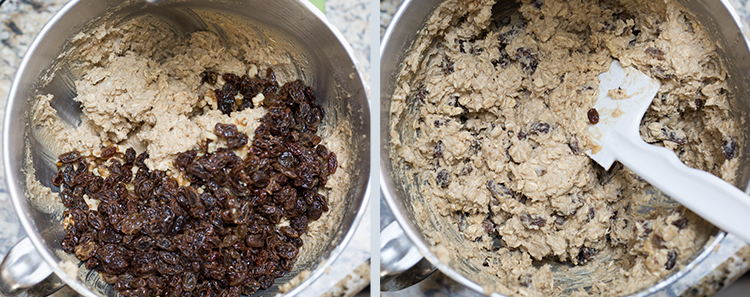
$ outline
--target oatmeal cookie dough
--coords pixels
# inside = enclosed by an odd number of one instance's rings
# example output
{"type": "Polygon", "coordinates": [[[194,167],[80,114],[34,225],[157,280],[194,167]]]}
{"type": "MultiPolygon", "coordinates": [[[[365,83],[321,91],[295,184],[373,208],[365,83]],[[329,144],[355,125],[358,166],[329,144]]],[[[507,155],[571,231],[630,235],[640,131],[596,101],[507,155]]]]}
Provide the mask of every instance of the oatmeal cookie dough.
{"type": "MultiPolygon", "coordinates": [[[[74,150],[96,152],[107,146],[134,147],[138,153],[147,152],[150,156],[146,163],[151,170],[166,170],[178,174],[171,161],[179,154],[209,141],[209,150],[224,146],[227,141],[213,133],[216,123],[234,124],[252,140],[260,118],[268,111],[264,108],[249,108],[226,115],[217,109],[213,89],[224,84],[220,77],[214,85],[202,81],[201,74],[206,70],[265,78],[267,67],[273,67],[279,85],[310,76],[308,63],[286,36],[258,28],[230,16],[207,14],[201,16],[223,27],[222,35],[207,31],[198,31],[188,34],[174,31],[172,26],[157,18],[145,16],[118,22],[113,21],[98,25],[71,38],[69,47],[60,57],[77,77],[75,87],[83,112],[80,125],[75,126],[62,120],[53,106],[54,95],[42,94],[32,100],[33,107],[30,115],[34,124],[31,130],[34,139],[50,148],[49,156],[54,156],[74,150]]],[[[342,219],[345,203],[344,197],[351,182],[350,146],[353,138],[349,124],[340,122],[333,126],[321,125],[319,132],[323,145],[336,154],[339,166],[335,174],[331,175],[323,191],[330,209],[317,221],[309,223],[307,232],[300,237],[305,241],[295,264],[311,270],[330,243],[342,219]]],[[[62,223],[63,206],[57,193],[49,188],[51,184],[40,182],[30,150],[26,157],[28,196],[32,205],[50,214],[62,223]]],[[[76,258],[62,253],[58,257],[79,263],[76,258]]],[[[86,279],[87,269],[80,269],[79,278],[86,279]]],[[[244,158],[246,147],[235,152],[244,158]]]]}
{"type": "Polygon", "coordinates": [[[594,146],[587,131],[590,124],[587,114],[596,100],[599,74],[608,70],[613,58],[659,80],[662,86],[641,124],[641,136],[649,143],[673,149],[683,162],[732,182],[736,179],[741,121],[729,114],[727,74],[706,31],[685,8],[673,1],[595,1],[523,0],[510,14],[489,0],[447,0],[435,9],[403,62],[391,105],[390,156],[394,161],[395,176],[415,196],[409,198],[420,227],[433,245],[446,247],[453,252],[450,264],[493,291],[509,294],[548,296],[552,294],[612,295],[632,293],[658,281],[689,261],[701,249],[711,226],[665,197],[619,163],[607,172],[583,153],[594,146]]]}

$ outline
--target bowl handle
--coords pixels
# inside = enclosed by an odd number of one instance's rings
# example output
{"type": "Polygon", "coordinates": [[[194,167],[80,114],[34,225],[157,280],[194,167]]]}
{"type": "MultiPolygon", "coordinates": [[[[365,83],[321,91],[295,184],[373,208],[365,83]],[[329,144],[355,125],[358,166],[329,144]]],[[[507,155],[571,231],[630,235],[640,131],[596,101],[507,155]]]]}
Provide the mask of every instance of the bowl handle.
{"type": "Polygon", "coordinates": [[[5,296],[16,296],[25,292],[27,296],[48,296],[63,287],[66,284],[56,276],[48,265],[37,252],[30,239],[26,237],[12,247],[0,265],[0,295],[5,296]]]}

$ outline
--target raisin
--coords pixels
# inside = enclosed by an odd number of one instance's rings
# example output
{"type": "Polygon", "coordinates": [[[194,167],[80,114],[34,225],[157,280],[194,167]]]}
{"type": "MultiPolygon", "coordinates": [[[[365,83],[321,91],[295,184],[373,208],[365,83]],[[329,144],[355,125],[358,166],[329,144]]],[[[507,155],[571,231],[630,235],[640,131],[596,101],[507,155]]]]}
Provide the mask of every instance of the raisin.
{"type": "Polygon", "coordinates": [[[518,48],[516,52],[516,60],[520,62],[523,70],[529,74],[533,74],[537,68],[538,63],[536,55],[532,53],[529,49],[522,48],[518,48]]]}
{"type": "Polygon", "coordinates": [[[529,214],[525,214],[524,216],[521,216],[521,222],[529,226],[542,227],[546,226],[546,220],[543,218],[537,216],[533,216],[529,214]]]}
{"type": "Polygon", "coordinates": [[[703,100],[699,99],[695,99],[694,102],[696,109],[701,109],[703,108],[705,104],[703,100]]]}
{"type": "Polygon", "coordinates": [[[689,223],[689,220],[686,218],[681,218],[672,222],[672,225],[676,226],[679,230],[686,228],[689,223]]]}
{"type": "Polygon", "coordinates": [[[657,48],[653,47],[649,47],[645,49],[645,53],[654,58],[661,61],[665,60],[665,55],[663,51],[657,48]]]}
{"type": "Polygon", "coordinates": [[[425,103],[425,99],[429,92],[423,88],[419,88],[415,96],[415,98],[419,100],[420,102],[424,104],[425,103]]]}
{"type": "Polygon", "coordinates": [[[52,181],[54,186],[60,187],[64,182],[64,179],[62,171],[58,171],[54,176],[52,181]]]}
{"type": "Polygon", "coordinates": [[[466,214],[462,212],[458,215],[457,227],[458,226],[458,231],[462,232],[469,226],[467,222],[466,221],[466,214]]]}
{"type": "Polygon", "coordinates": [[[589,207],[589,211],[586,217],[586,218],[585,222],[587,223],[594,219],[595,217],[595,211],[593,207],[589,207]]]}
{"type": "Polygon", "coordinates": [[[181,170],[186,170],[188,166],[192,163],[197,155],[197,151],[193,150],[191,150],[179,154],[175,160],[174,163],[175,167],[176,167],[181,170]]]}
{"type": "Polygon", "coordinates": [[[599,115],[598,111],[594,108],[592,108],[588,111],[587,115],[589,122],[594,125],[598,123],[599,121],[599,115]]]}
{"type": "Polygon", "coordinates": [[[593,248],[587,247],[582,247],[579,252],[579,253],[576,258],[576,260],[580,263],[585,263],[592,259],[597,253],[597,250],[593,248]]]}
{"type": "Polygon", "coordinates": [[[328,157],[327,168],[328,169],[328,173],[332,175],[333,174],[336,172],[338,166],[338,162],[336,156],[333,152],[331,152],[328,157]]]}
{"type": "Polygon", "coordinates": [[[643,237],[648,237],[648,236],[653,230],[651,227],[651,221],[638,221],[638,223],[640,223],[643,229],[644,230],[642,235],[640,236],[643,237]]]}
{"type": "Polygon", "coordinates": [[[729,160],[733,159],[736,155],[737,145],[736,141],[732,136],[728,139],[723,141],[721,149],[723,154],[726,158],[728,160],[729,160]]]}
{"type": "Polygon", "coordinates": [[[512,196],[513,194],[511,190],[507,188],[504,184],[500,183],[495,183],[495,182],[491,180],[487,182],[487,187],[492,197],[496,198],[496,199],[507,196],[512,196]]]}
{"type": "Polygon", "coordinates": [[[454,73],[454,62],[450,61],[446,56],[444,66],[444,73],[446,76],[451,74],[454,73]]]}
{"type": "Polygon", "coordinates": [[[494,230],[494,225],[489,219],[485,219],[482,223],[482,226],[487,233],[492,233],[494,230]]]}
{"type": "Polygon", "coordinates": [[[575,154],[579,154],[581,151],[580,144],[577,138],[578,137],[572,136],[568,144],[569,148],[570,148],[572,153],[575,154]]]}
{"type": "Polygon", "coordinates": [[[549,132],[550,130],[550,125],[546,123],[533,123],[529,131],[530,134],[538,135],[541,134],[545,134],[549,132]]]}
{"type": "Polygon", "coordinates": [[[438,141],[435,146],[434,152],[434,156],[435,158],[439,158],[443,157],[444,147],[442,140],[438,140],[438,141]]]}
{"type": "Polygon", "coordinates": [[[72,152],[65,153],[60,155],[59,158],[60,162],[65,163],[72,163],[76,161],[80,158],[80,154],[76,151],[70,151],[72,152]]]}
{"type": "MultiPolygon", "coordinates": [[[[215,95],[217,99],[218,103],[218,108],[224,115],[229,115],[236,110],[235,102],[236,103],[233,92],[236,91],[232,87],[228,87],[223,90],[215,90],[215,95]]],[[[232,86],[228,84],[224,86],[232,86]]]]}
{"type": "Polygon", "coordinates": [[[450,185],[451,181],[451,177],[449,172],[446,170],[442,170],[437,174],[436,179],[436,181],[437,185],[441,188],[446,188],[450,185]]]}
{"type": "Polygon", "coordinates": [[[667,260],[665,264],[665,268],[666,270],[670,270],[673,269],[676,264],[677,258],[677,253],[673,250],[671,251],[669,251],[667,255],[667,260]]]}
{"type": "Polygon", "coordinates": [[[248,137],[245,133],[240,133],[237,128],[234,124],[227,124],[217,123],[215,126],[215,131],[217,134],[227,138],[228,145],[227,143],[228,148],[233,149],[237,149],[244,146],[248,143],[248,137]]]}
{"type": "Polygon", "coordinates": [[[660,66],[656,66],[652,68],[655,77],[662,79],[671,79],[675,78],[674,70],[671,70],[660,66]]]}
{"type": "Polygon", "coordinates": [[[207,83],[211,85],[215,84],[218,77],[218,73],[216,71],[210,70],[206,70],[201,73],[201,83],[207,83]]]}
{"type": "Polygon", "coordinates": [[[287,243],[283,243],[277,247],[278,253],[279,251],[279,256],[288,259],[292,259],[296,257],[298,252],[298,250],[294,245],[287,243]]]}
{"type": "Polygon", "coordinates": [[[101,158],[105,160],[106,160],[112,157],[116,154],[117,150],[117,148],[113,146],[111,146],[106,148],[101,151],[101,158]]]}

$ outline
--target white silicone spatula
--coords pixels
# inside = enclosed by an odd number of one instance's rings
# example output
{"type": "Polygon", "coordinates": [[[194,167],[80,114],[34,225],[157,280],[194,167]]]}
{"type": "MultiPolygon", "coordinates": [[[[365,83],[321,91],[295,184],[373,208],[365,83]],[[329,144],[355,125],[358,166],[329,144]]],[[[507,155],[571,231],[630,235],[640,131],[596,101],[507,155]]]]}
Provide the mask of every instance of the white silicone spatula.
{"type": "Polygon", "coordinates": [[[597,99],[594,106],[599,115],[599,122],[590,126],[589,131],[598,147],[586,152],[589,156],[607,170],[617,160],[661,191],[718,227],[741,238],[746,242],[750,242],[750,197],[734,186],[707,172],[691,168],[682,163],[674,152],[665,148],[651,145],[642,140],[639,133],[639,123],[660,87],[660,83],[632,67],[622,68],[621,64],[614,60],[609,71],[599,75],[600,82],[597,99]],[[613,98],[609,95],[609,90],[618,90],[619,94],[613,98]]]}

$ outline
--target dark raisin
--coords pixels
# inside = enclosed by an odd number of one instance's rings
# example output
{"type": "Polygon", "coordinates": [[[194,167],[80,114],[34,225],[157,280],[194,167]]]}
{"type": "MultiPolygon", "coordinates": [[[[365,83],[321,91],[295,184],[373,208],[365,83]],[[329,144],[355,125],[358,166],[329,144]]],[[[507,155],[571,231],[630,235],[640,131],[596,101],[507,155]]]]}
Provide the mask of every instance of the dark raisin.
{"type": "Polygon", "coordinates": [[[238,129],[237,129],[236,125],[232,124],[227,124],[217,123],[215,126],[215,130],[216,134],[222,136],[226,138],[231,138],[236,137],[239,133],[238,129]]]}
{"type": "Polygon", "coordinates": [[[482,223],[482,226],[487,233],[492,233],[494,230],[494,225],[489,219],[485,219],[482,223]]]}
{"type": "Polygon", "coordinates": [[[569,148],[570,148],[572,153],[575,154],[579,154],[581,151],[580,144],[578,140],[574,135],[570,140],[568,144],[569,148]]]}
{"type": "Polygon", "coordinates": [[[149,157],[148,153],[144,152],[143,152],[136,157],[135,166],[142,168],[147,170],[148,167],[145,164],[145,160],[149,158],[149,157]]]}
{"type": "Polygon", "coordinates": [[[462,232],[469,226],[467,222],[466,221],[466,214],[462,212],[458,214],[458,217],[457,224],[459,232],[462,232]]]}
{"type": "Polygon", "coordinates": [[[588,112],[587,114],[589,122],[594,125],[598,123],[599,121],[599,115],[598,111],[594,108],[591,108],[588,112]]]}
{"type": "Polygon", "coordinates": [[[597,253],[597,250],[593,248],[587,247],[582,247],[579,252],[579,253],[576,258],[579,263],[585,263],[592,259],[597,253]]]}
{"type": "Polygon", "coordinates": [[[216,123],[215,130],[217,134],[226,138],[228,143],[227,146],[231,149],[237,149],[246,145],[248,141],[247,135],[238,131],[237,127],[233,124],[228,124],[216,123]]]}
{"type": "Polygon", "coordinates": [[[76,161],[80,158],[80,154],[76,151],[70,151],[72,152],[65,153],[60,155],[59,158],[60,162],[65,163],[72,163],[76,161]]]}
{"type": "Polygon", "coordinates": [[[522,48],[518,48],[516,52],[516,60],[520,62],[523,70],[529,74],[533,74],[536,69],[538,64],[537,60],[537,56],[528,49],[522,48]]]}
{"type": "Polygon", "coordinates": [[[694,102],[696,109],[701,109],[703,108],[705,103],[704,102],[703,100],[699,99],[695,99],[694,102]]]}
{"type": "Polygon", "coordinates": [[[679,230],[686,228],[689,223],[689,220],[686,218],[681,218],[672,222],[672,225],[676,226],[679,230]]]}
{"type": "Polygon", "coordinates": [[[136,158],[136,152],[133,148],[130,148],[126,149],[124,156],[125,165],[130,165],[131,167],[134,163],[136,158]]]}
{"type": "Polygon", "coordinates": [[[441,188],[446,188],[450,185],[451,181],[451,177],[449,172],[446,170],[442,170],[437,174],[436,179],[436,181],[437,185],[441,188]]]}
{"type": "Polygon", "coordinates": [[[736,141],[732,136],[728,139],[723,141],[722,146],[722,151],[727,160],[729,160],[733,159],[736,155],[737,145],[736,141]]]}
{"type": "MultiPolygon", "coordinates": [[[[228,88],[228,93],[221,90],[215,90],[216,95],[218,103],[218,108],[223,114],[228,115],[232,113],[232,112],[236,110],[236,106],[235,105],[236,101],[234,97],[235,96],[232,92],[232,88],[228,88]]],[[[224,86],[230,86],[229,84],[224,86]]]]}
{"type": "Polygon", "coordinates": [[[425,103],[425,99],[427,95],[429,92],[423,88],[420,88],[417,92],[415,96],[416,99],[420,100],[421,103],[425,103]]]}
{"type": "Polygon", "coordinates": [[[513,194],[511,190],[507,188],[504,184],[500,183],[495,183],[495,182],[491,180],[487,182],[487,187],[492,197],[497,198],[495,199],[501,198],[507,196],[512,196],[513,194]]]}
{"type": "Polygon", "coordinates": [[[657,78],[664,79],[671,79],[675,78],[674,70],[668,69],[660,66],[656,66],[652,68],[654,74],[657,78]]]}
{"type": "Polygon", "coordinates": [[[653,230],[651,227],[651,221],[639,221],[639,222],[644,230],[642,235],[640,236],[643,237],[648,237],[648,236],[653,230]]]}
{"type": "Polygon", "coordinates": [[[444,74],[447,75],[454,73],[454,62],[451,61],[446,57],[444,64],[444,74]]]}
{"type": "Polygon", "coordinates": [[[101,151],[101,158],[105,160],[106,160],[114,156],[117,152],[117,148],[113,146],[109,146],[101,151]]]}
{"type": "Polygon", "coordinates": [[[435,146],[434,152],[434,156],[435,158],[439,158],[443,157],[444,146],[442,140],[438,140],[438,141],[435,146]]]}
{"type": "Polygon", "coordinates": [[[593,207],[589,207],[589,211],[586,217],[586,218],[585,222],[587,223],[594,219],[595,217],[595,211],[593,207]]]}
{"type": "Polygon", "coordinates": [[[338,162],[336,156],[333,152],[331,152],[328,157],[327,167],[328,169],[328,173],[332,175],[333,174],[335,173],[338,166],[338,162]]]}
{"type": "Polygon", "coordinates": [[[546,123],[533,123],[529,131],[530,134],[536,134],[534,135],[544,134],[548,133],[550,130],[550,125],[546,123]]]}
{"type": "Polygon", "coordinates": [[[215,84],[218,77],[218,73],[216,71],[210,70],[206,70],[201,73],[201,83],[207,83],[211,85],[215,84]]]}
{"type": "Polygon", "coordinates": [[[672,250],[673,251],[669,251],[667,255],[667,260],[665,264],[665,268],[666,270],[670,270],[673,269],[676,264],[677,259],[677,255],[676,251],[672,250]]]}
{"type": "Polygon", "coordinates": [[[64,182],[63,171],[58,171],[54,176],[52,181],[54,186],[58,186],[57,187],[61,186],[64,182]]]}
{"type": "Polygon", "coordinates": [[[193,150],[191,150],[179,154],[175,160],[174,163],[175,167],[176,167],[181,170],[186,170],[188,166],[192,163],[197,155],[197,151],[193,150]]]}
{"type": "Polygon", "coordinates": [[[653,47],[649,47],[645,49],[645,53],[654,58],[661,61],[665,60],[665,55],[663,51],[657,48],[653,47]]]}
{"type": "Polygon", "coordinates": [[[294,245],[287,243],[283,243],[277,247],[277,251],[279,252],[279,256],[288,259],[292,259],[296,257],[298,252],[298,250],[294,245]]]}
{"type": "Polygon", "coordinates": [[[544,227],[546,224],[546,220],[543,218],[537,216],[533,216],[529,214],[524,214],[526,215],[521,216],[521,222],[527,225],[527,226],[544,227]]]}
{"type": "Polygon", "coordinates": [[[678,137],[676,133],[671,131],[668,133],[668,137],[667,140],[668,140],[675,143],[679,145],[683,145],[687,143],[688,142],[687,138],[684,138],[678,137]]]}

